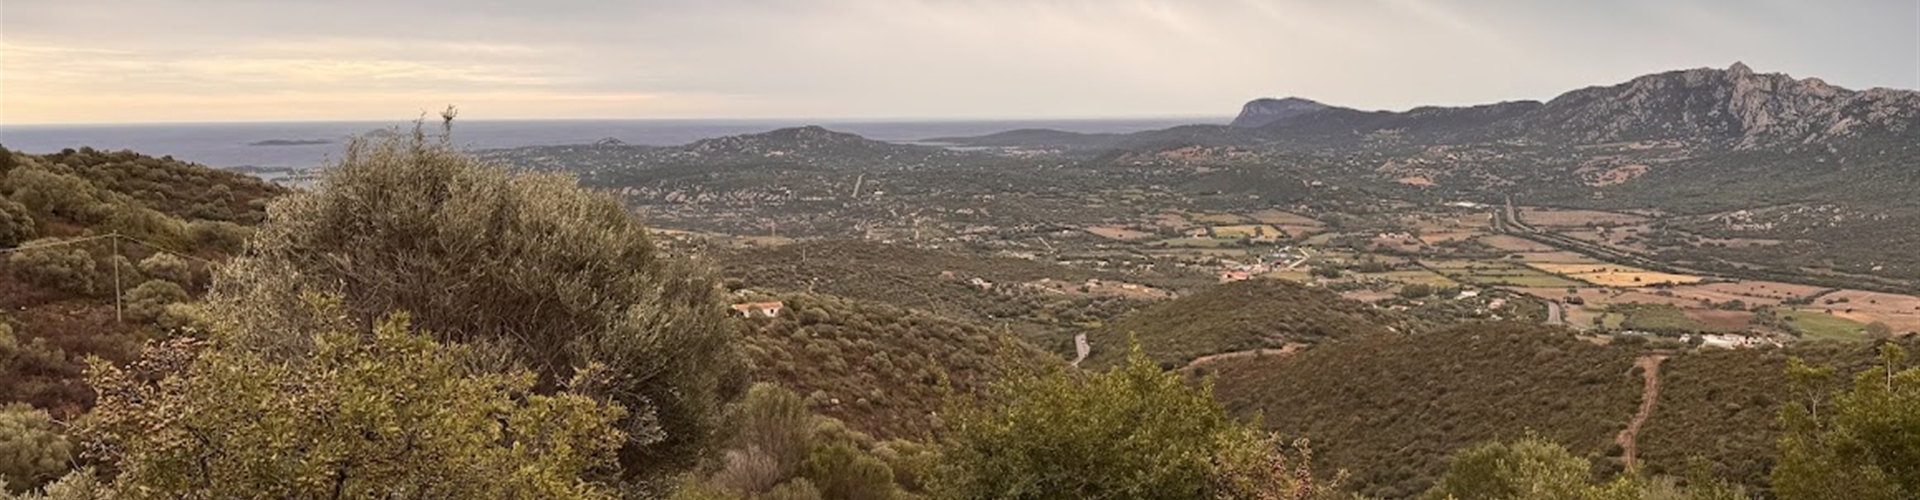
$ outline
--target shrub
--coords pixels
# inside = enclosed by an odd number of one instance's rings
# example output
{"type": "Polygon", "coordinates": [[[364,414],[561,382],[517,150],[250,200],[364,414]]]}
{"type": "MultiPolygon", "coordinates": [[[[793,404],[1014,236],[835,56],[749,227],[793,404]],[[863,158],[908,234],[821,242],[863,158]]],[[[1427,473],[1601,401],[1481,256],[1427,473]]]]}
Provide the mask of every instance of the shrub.
{"type": "Polygon", "coordinates": [[[815,449],[803,465],[803,476],[817,486],[819,496],[839,500],[887,500],[893,498],[895,490],[892,473],[885,463],[847,443],[836,443],[815,449]]]}
{"type": "Polygon", "coordinates": [[[466,367],[467,347],[437,344],[428,335],[412,333],[405,316],[393,316],[367,331],[325,301],[311,311],[331,325],[313,337],[314,351],[297,359],[277,360],[229,342],[232,331],[217,331],[211,349],[197,350],[191,341],[175,341],[149,351],[142,360],[124,369],[103,361],[92,361],[87,377],[100,399],[78,431],[92,449],[114,450],[115,488],[141,498],[395,498],[431,495],[446,498],[608,498],[613,489],[592,479],[613,465],[614,452],[625,439],[613,425],[624,413],[619,407],[574,394],[537,395],[532,374],[476,372],[466,367]]]}
{"type": "Polygon", "coordinates": [[[51,172],[37,168],[16,168],[8,174],[6,179],[10,198],[39,214],[55,216],[89,224],[105,221],[112,214],[112,206],[103,199],[101,193],[88,181],[79,177],[51,172]]]}
{"type": "Polygon", "coordinates": [[[136,321],[146,322],[158,319],[170,305],[191,300],[191,296],[180,286],[170,281],[156,279],[147,281],[127,292],[124,298],[127,317],[136,321]]]}
{"type": "Polygon", "coordinates": [[[621,451],[621,463],[630,479],[652,481],[676,474],[710,456],[724,409],[745,387],[737,320],[730,319],[715,282],[685,262],[659,255],[640,223],[612,196],[587,192],[568,177],[514,174],[417,136],[351,144],[341,162],[325,170],[318,190],[281,197],[248,243],[248,256],[230,261],[217,276],[208,301],[246,332],[266,334],[244,339],[258,348],[287,355],[309,349],[288,331],[310,330],[287,306],[308,292],[339,294],[354,318],[373,318],[391,311],[409,311],[420,326],[450,340],[484,343],[499,349],[505,364],[530,367],[540,379],[537,386],[547,391],[574,377],[576,368],[597,363],[620,371],[592,390],[613,398],[632,411],[622,425],[631,439],[621,451]]]}
{"type": "Polygon", "coordinates": [[[0,407],[0,481],[16,492],[51,481],[66,472],[73,457],[73,447],[55,430],[53,421],[46,412],[24,404],[15,403],[0,407]]]}
{"type": "Polygon", "coordinates": [[[804,478],[797,478],[777,487],[760,497],[761,500],[820,500],[824,498],[822,494],[811,482],[804,478]]]}
{"type": "Polygon", "coordinates": [[[1426,498],[1434,500],[1579,500],[1589,498],[1590,463],[1569,453],[1564,447],[1537,437],[1530,437],[1510,444],[1498,442],[1484,444],[1467,450],[1456,456],[1445,474],[1426,498]]]}
{"type": "Polygon", "coordinates": [[[1137,343],[1124,365],[1099,374],[1085,375],[1074,372],[1016,379],[997,385],[993,401],[956,409],[952,433],[943,453],[948,481],[940,491],[948,498],[1048,499],[1073,498],[1189,499],[1207,497],[1215,482],[1214,463],[1225,442],[1251,434],[1213,400],[1210,387],[1192,388],[1181,374],[1163,372],[1140,352],[1137,343]]]}
{"type": "Polygon", "coordinates": [[[731,450],[725,455],[725,467],[716,479],[717,483],[743,493],[762,493],[784,479],[793,477],[812,445],[813,415],[799,395],[782,388],[767,384],[756,384],[740,404],[739,417],[740,426],[731,450]]]}
{"type": "Polygon", "coordinates": [[[204,220],[195,220],[185,225],[184,232],[186,240],[196,248],[205,249],[231,255],[239,253],[244,247],[246,239],[251,235],[251,229],[231,222],[204,220]]]}
{"type": "Polygon", "coordinates": [[[27,207],[4,197],[0,197],[0,248],[12,247],[31,239],[37,234],[37,227],[35,222],[28,212],[27,207]]]}
{"type": "Polygon", "coordinates": [[[76,245],[55,245],[62,240],[51,238],[44,238],[27,242],[21,247],[35,247],[12,253],[8,258],[9,267],[16,276],[29,283],[84,295],[94,295],[112,287],[109,278],[96,265],[94,258],[88,251],[76,245]]]}
{"type": "Polygon", "coordinates": [[[17,495],[12,494],[5,488],[0,488],[0,500],[108,500],[121,498],[109,486],[99,481],[95,471],[90,468],[83,468],[66,474],[59,479],[36,491],[30,491],[17,495]]]}
{"type": "Polygon", "coordinates": [[[170,281],[183,286],[189,286],[197,281],[192,264],[186,260],[165,252],[158,252],[139,262],[138,267],[141,273],[150,278],[170,281]]]}

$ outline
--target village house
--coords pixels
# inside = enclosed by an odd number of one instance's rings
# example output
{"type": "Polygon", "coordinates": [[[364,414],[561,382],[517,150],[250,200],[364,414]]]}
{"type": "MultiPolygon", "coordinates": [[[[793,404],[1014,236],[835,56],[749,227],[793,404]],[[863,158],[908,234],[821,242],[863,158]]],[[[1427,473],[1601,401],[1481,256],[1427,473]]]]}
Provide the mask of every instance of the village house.
{"type": "Polygon", "coordinates": [[[751,318],[756,317],[771,318],[778,317],[785,306],[781,301],[769,302],[747,303],[732,305],[732,309],[743,318],[751,318]]]}

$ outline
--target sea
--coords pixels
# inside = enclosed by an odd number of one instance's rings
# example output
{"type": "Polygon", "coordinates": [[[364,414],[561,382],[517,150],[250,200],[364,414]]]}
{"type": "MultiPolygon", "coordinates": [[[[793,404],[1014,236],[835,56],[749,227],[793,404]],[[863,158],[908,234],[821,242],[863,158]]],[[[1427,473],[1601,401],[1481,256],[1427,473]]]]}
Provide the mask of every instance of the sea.
{"type": "MultiPolygon", "coordinates": [[[[349,137],[392,130],[411,130],[412,122],[308,122],[264,123],[108,124],[104,125],[0,125],[0,145],[18,151],[41,154],[85,146],[103,150],[130,150],[155,156],[167,156],[216,168],[303,169],[321,166],[338,157],[349,137]]],[[[815,125],[885,141],[912,142],[931,138],[974,136],[1019,129],[1040,128],[1086,133],[1120,133],[1167,128],[1180,125],[1229,122],[1231,117],[1206,118],[1152,118],[1130,119],[925,121],[745,120],[600,120],[454,121],[454,143],[471,150],[592,143],[608,138],[639,145],[679,145],[706,138],[761,132],[788,127],[815,125]]],[[[428,128],[438,133],[438,122],[428,128]]]]}

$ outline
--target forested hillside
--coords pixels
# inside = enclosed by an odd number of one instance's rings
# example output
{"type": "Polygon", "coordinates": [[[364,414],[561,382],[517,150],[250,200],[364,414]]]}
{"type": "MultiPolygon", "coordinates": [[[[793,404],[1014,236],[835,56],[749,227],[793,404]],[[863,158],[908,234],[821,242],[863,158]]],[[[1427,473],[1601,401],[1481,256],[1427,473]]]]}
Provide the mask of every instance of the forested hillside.
{"type": "Polygon", "coordinates": [[[0,401],[25,401],[65,416],[78,415],[93,399],[80,380],[84,359],[92,355],[123,363],[136,354],[139,344],[181,320],[168,308],[204,293],[212,266],[241,250],[248,226],[264,220],[267,200],[285,190],[249,176],[126,151],[109,152],[83,148],[43,156],[0,151],[0,401]]]}
{"type": "Polygon", "coordinates": [[[1415,322],[1407,317],[1338,296],[1331,292],[1281,280],[1260,280],[1239,281],[1211,287],[1190,295],[1152,305],[1088,332],[1088,340],[1096,346],[1086,362],[1093,366],[1109,366],[1124,360],[1129,339],[1136,339],[1150,360],[1166,366],[1181,366],[1201,356],[1258,349],[1277,349],[1293,343],[1310,344],[1352,336],[1411,330],[1415,322]]]}

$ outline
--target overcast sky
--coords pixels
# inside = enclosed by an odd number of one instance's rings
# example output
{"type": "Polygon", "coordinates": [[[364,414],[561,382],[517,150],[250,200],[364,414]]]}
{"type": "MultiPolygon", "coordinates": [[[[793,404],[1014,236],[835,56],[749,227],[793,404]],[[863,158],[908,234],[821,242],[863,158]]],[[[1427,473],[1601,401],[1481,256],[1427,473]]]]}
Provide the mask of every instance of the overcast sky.
{"type": "Polygon", "coordinates": [[[1298,96],[1370,110],[1547,98],[1567,90],[1664,70],[1746,63],[1759,72],[1784,72],[1852,88],[1920,86],[1920,0],[1622,0],[1583,2],[1520,0],[627,0],[5,0],[0,6],[0,124],[395,119],[454,103],[471,119],[622,118],[841,118],[866,119],[1229,116],[1251,97],[1298,96]]]}

